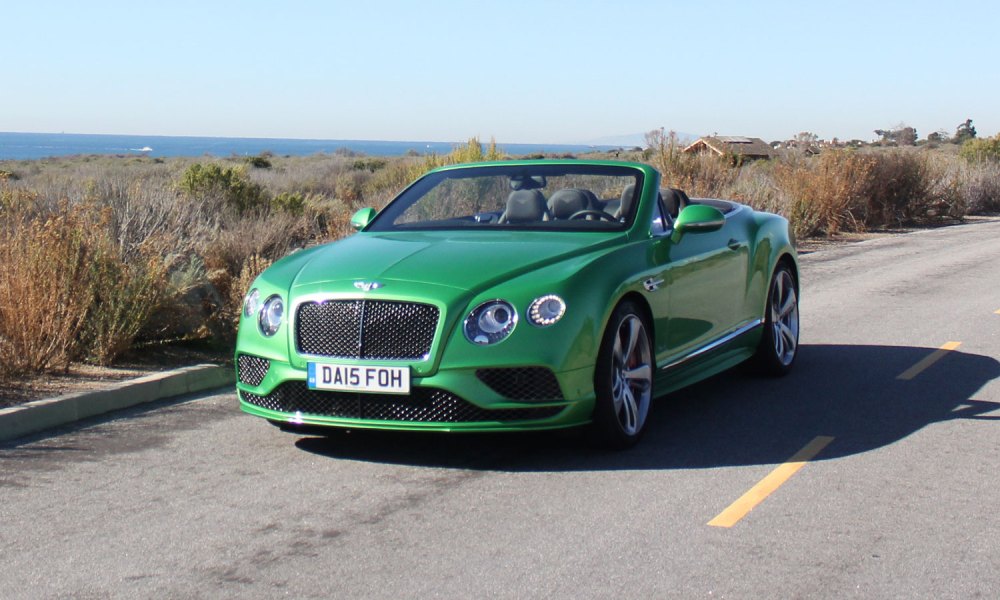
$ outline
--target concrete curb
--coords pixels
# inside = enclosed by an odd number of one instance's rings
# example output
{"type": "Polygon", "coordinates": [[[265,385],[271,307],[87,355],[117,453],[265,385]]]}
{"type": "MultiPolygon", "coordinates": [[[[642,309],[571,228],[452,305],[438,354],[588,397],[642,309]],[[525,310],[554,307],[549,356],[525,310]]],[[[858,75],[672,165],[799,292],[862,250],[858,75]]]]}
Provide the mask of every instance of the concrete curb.
{"type": "Polygon", "coordinates": [[[133,406],[181,395],[235,385],[235,372],[232,366],[203,364],[150,375],[116,384],[107,389],[71,394],[55,398],[36,401],[0,410],[0,441],[9,440],[90,417],[133,406]]]}

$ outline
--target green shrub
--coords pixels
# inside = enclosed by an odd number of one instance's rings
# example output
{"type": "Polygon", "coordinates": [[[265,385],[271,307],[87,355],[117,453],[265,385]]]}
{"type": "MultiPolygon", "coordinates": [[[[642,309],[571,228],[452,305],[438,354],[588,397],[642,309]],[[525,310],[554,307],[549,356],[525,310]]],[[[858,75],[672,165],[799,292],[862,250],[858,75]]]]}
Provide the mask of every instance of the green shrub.
{"type": "Polygon", "coordinates": [[[268,195],[260,185],[248,180],[244,167],[222,167],[216,164],[204,165],[197,163],[190,166],[184,173],[178,185],[179,189],[194,199],[220,201],[240,214],[268,205],[269,200],[268,195]]]}
{"type": "Polygon", "coordinates": [[[262,154],[263,155],[253,156],[246,159],[247,164],[254,168],[264,169],[268,169],[272,167],[272,163],[269,159],[269,156],[262,154]]]}
{"type": "Polygon", "coordinates": [[[964,142],[960,150],[960,156],[971,162],[984,162],[989,161],[996,162],[1000,162],[1000,134],[990,138],[980,138],[970,139],[964,142]]]}
{"type": "Polygon", "coordinates": [[[386,159],[380,158],[364,158],[353,161],[352,168],[355,170],[359,170],[368,171],[373,173],[387,166],[388,162],[386,159]]]}
{"type": "Polygon", "coordinates": [[[271,208],[279,210],[294,215],[302,215],[306,204],[306,197],[299,193],[284,192],[275,196],[271,200],[271,208]]]}

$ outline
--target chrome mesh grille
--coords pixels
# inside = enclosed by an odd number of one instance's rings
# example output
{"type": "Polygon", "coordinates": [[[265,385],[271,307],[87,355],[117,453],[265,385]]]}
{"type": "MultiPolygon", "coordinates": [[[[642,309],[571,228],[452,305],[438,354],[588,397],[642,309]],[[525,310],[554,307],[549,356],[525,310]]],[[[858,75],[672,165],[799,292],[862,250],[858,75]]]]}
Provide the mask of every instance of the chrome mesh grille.
{"type": "Polygon", "coordinates": [[[333,417],[410,422],[447,423],[538,420],[553,417],[563,410],[562,406],[550,407],[503,409],[484,409],[474,405],[455,395],[443,390],[432,388],[415,387],[409,396],[382,394],[366,394],[312,390],[303,382],[296,381],[283,383],[269,395],[263,396],[241,391],[241,396],[245,402],[279,412],[333,417]]]}
{"type": "Polygon", "coordinates": [[[237,360],[237,371],[240,382],[254,386],[260,385],[269,370],[270,361],[262,358],[250,355],[240,354],[237,360]]]}
{"type": "Polygon", "coordinates": [[[429,354],[438,322],[439,312],[436,306],[417,303],[375,300],[331,300],[323,302],[309,302],[299,305],[296,314],[296,345],[300,353],[328,357],[379,360],[421,360],[429,354]]]}
{"type": "Polygon", "coordinates": [[[520,368],[494,368],[480,369],[476,371],[477,378],[500,395],[513,400],[524,401],[559,401],[564,399],[557,380],[553,372],[545,367],[522,367],[520,368]]]}

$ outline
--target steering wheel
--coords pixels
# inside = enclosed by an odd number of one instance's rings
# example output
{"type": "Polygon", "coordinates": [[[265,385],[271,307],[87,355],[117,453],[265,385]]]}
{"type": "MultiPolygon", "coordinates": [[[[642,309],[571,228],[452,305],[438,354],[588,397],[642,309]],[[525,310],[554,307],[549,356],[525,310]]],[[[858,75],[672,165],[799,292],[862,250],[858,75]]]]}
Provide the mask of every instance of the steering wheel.
{"type": "Polygon", "coordinates": [[[599,220],[603,219],[618,223],[618,219],[612,215],[602,210],[590,209],[586,209],[575,212],[567,218],[570,220],[592,216],[598,217],[599,220]]]}

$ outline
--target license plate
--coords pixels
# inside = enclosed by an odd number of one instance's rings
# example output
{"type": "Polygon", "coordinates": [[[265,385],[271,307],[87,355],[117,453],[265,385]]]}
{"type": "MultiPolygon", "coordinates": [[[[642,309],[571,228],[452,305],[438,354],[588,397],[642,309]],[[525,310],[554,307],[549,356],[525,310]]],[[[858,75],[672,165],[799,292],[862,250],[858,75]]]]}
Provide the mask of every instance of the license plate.
{"type": "Polygon", "coordinates": [[[310,389],[341,391],[391,393],[396,394],[410,394],[410,367],[371,366],[365,365],[346,365],[319,363],[308,363],[308,375],[307,384],[310,389]]]}

